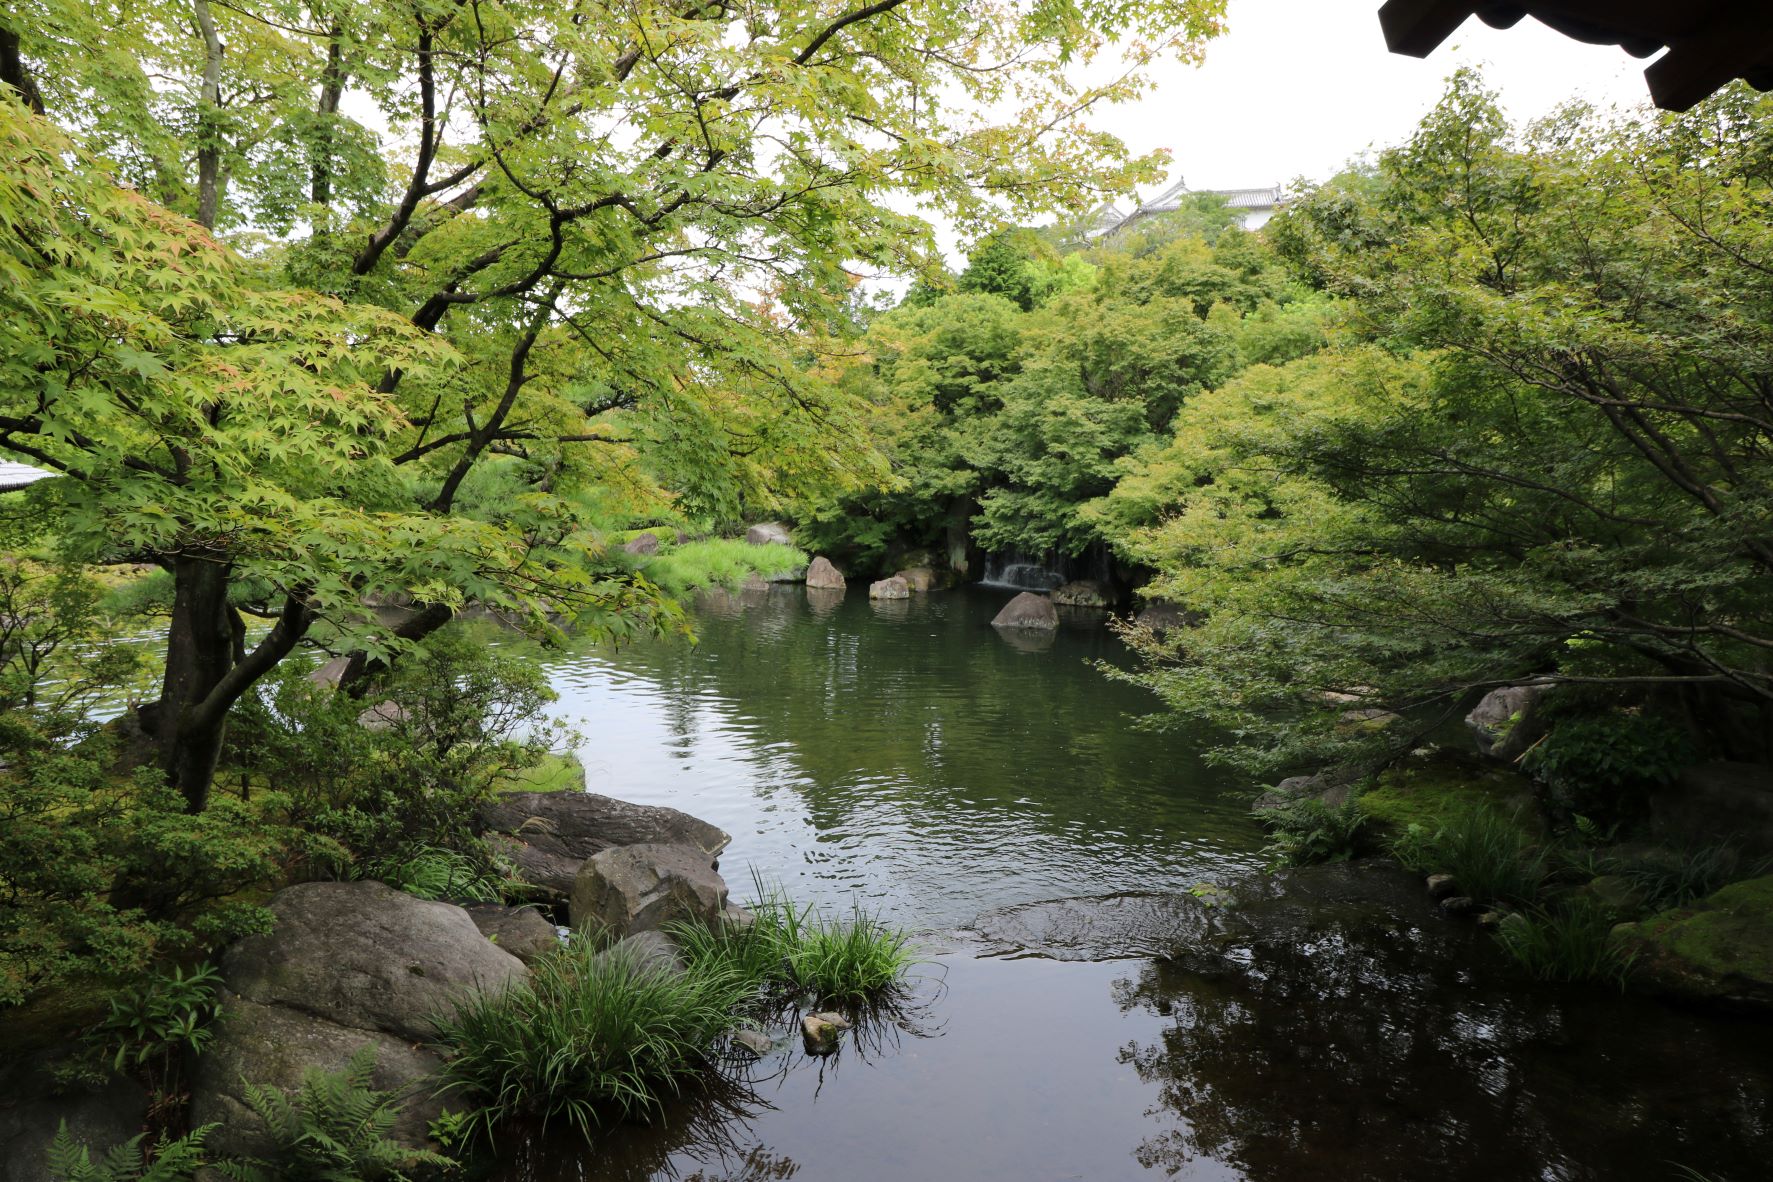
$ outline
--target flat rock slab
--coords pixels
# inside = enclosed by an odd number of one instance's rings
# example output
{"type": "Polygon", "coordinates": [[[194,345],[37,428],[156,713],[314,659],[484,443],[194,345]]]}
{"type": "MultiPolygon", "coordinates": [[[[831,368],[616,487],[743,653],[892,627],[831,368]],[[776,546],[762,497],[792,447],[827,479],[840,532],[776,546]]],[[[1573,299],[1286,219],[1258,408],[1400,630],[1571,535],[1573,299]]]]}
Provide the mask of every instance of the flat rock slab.
{"type": "Polygon", "coordinates": [[[558,793],[509,793],[481,807],[477,818],[482,835],[515,862],[521,878],[545,895],[563,899],[571,895],[583,861],[602,850],[636,844],[665,844],[700,849],[710,864],[732,839],[725,832],[693,816],[668,807],[639,805],[592,793],[566,792],[558,793]]]}
{"type": "Polygon", "coordinates": [[[657,930],[676,921],[691,921],[713,926],[719,921],[727,905],[727,887],[700,848],[657,844],[643,844],[610,848],[594,855],[582,865],[569,902],[573,927],[583,931],[607,931],[622,936],[657,930]]]}
{"type": "Polygon", "coordinates": [[[1620,925],[1615,934],[1635,955],[1631,969],[1635,982],[1654,992],[1763,1012],[1773,1011],[1773,875],[1731,884],[1688,907],[1667,911],[1635,924],[1620,925]]]}

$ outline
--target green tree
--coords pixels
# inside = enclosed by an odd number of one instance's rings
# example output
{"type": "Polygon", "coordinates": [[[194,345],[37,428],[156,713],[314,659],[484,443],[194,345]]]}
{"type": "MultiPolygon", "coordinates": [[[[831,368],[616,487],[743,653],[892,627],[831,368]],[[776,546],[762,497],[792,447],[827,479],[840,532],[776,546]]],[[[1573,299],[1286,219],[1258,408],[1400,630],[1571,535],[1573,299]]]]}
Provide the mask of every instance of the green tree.
{"type": "Polygon", "coordinates": [[[1463,74],[1408,144],[1382,156],[1377,177],[1312,194],[1284,221],[1284,248],[1346,302],[1341,348],[1276,369],[1263,367],[1184,408],[1173,444],[1118,490],[1127,549],[1163,572],[1156,588],[1202,613],[1199,626],[1145,646],[1155,662],[1145,676],[1176,708],[1232,726],[1237,756],[1271,766],[1328,758],[1383,758],[1490,687],[1529,676],[1683,714],[1719,751],[1764,758],[1773,710],[1773,531],[1773,340],[1773,152],[1773,100],[1730,89],[1688,114],[1615,124],[1576,109],[1522,133],[1510,129],[1476,77],[1463,74]],[[1376,730],[1347,715],[1351,690],[1363,706],[1396,708],[1423,725],[1376,730]]]}
{"type": "Polygon", "coordinates": [[[11,102],[6,127],[33,180],[5,189],[10,318],[32,329],[7,339],[0,446],[68,472],[59,496],[92,527],[70,532],[85,558],[145,557],[171,569],[176,585],[165,684],[154,722],[163,764],[196,809],[204,804],[228,705],[323,617],[345,629],[356,683],[397,645],[429,633],[470,598],[518,605],[537,618],[548,601],[584,601],[610,626],[657,621],[646,590],[598,582],[580,510],[586,491],[628,477],[637,461],[686,510],[715,516],[774,501],[788,485],[842,484],[870,467],[850,446],[859,407],[807,360],[808,345],[843,327],[856,268],[926,269],[934,252],[927,222],[893,210],[904,196],[973,234],[1155,173],[1083,119],[1092,106],[1133,96],[1160,55],[1193,58],[1219,27],[1221,0],[883,3],[640,4],[511,2],[148,4],[100,11],[68,0],[26,0],[0,16],[0,77],[130,186],[111,192],[11,102]],[[462,491],[487,466],[514,468],[526,492],[466,509],[462,491]],[[360,605],[385,594],[411,598],[417,611],[396,632],[373,627],[360,605]],[[1098,86],[1073,81],[1105,46],[1124,46],[1127,69],[1098,86]],[[264,609],[276,622],[249,653],[238,608],[264,609]],[[47,298],[69,276],[92,287],[79,305],[47,298]],[[214,246],[207,229],[252,249],[252,267],[214,246]],[[141,304],[167,331],[128,326],[141,304]],[[126,321],[121,347],[108,334],[114,313],[126,321]]]}

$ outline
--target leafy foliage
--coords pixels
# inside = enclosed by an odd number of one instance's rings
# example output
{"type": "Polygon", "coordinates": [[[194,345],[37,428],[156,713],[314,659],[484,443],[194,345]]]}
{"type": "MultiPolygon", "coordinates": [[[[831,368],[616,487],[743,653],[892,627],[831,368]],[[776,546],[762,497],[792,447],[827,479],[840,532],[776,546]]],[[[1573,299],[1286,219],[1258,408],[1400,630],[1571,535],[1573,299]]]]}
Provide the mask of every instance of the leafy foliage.
{"type": "Polygon", "coordinates": [[[54,1182],[188,1182],[203,1163],[202,1141],[215,1126],[203,1126],[179,1138],[161,1141],[156,1147],[151,1161],[146,1159],[141,1146],[146,1135],[139,1135],[115,1146],[95,1163],[88,1146],[75,1144],[64,1120],[51,1143],[46,1163],[49,1178],[54,1182]]]}
{"type": "Polygon", "coordinates": [[[1512,917],[1497,932],[1503,947],[1537,979],[1562,982],[1589,981],[1608,983],[1622,990],[1634,957],[1612,936],[1617,917],[1608,909],[1595,902],[1578,900],[1512,917]]]}
{"type": "Polygon", "coordinates": [[[374,1048],[366,1045],[353,1054],[346,1068],[336,1073],[309,1068],[297,1093],[247,1082],[244,1094],[248,1107],[266,1126],[277,1147],[269,1158],[235,1159],[216,1163],[216,1169],[234,1182],[396,1182],[408,1182],[409,1172],[421,1167],[451,1167],[454,1160],[427,1150],[412,1150],[388,1138],[400,1113],[394,1093],[373,1089],[374,1048]]]}
{"type": "Polygon", "coordinates": [[[181,967],[169,974],[159,973],[112,996],[108,1013],[95,1032],[95,1037],[111,1046],[113,1069],[121,1071],[127,1066],[139,1067],[152,1058],[173,1054],[198,1054],[212,1035],[209,1025],[220,1009],[215,990],[221,976],[213,965],[204,964],[187,975],[181,967]]]}
{"type": "Polygon", "coordinates": [[[1480,902],[1530,902],[1536,898],[1548,872],[1545,853],[1525,831],[1519,821],[1496,807],[1476,808],[1447,819],[1433,830],[1414,824],[1394,840],[1391,852],[1405,866],[1423,873],[1450,873],[1461,892],[1480,902]]]}
{"type": "Polygon", "coordinates": [[[1297,866],[1350,860],[1361,852],[1362,838],[1371,821],[1361,807],[1357,796],[1352,796],[1341,805],[1333,807],[1309,798],[1260,814],[1259,818],[1271,831],[1271,841],[1264,851],[1273,865],[1297,866]]]}

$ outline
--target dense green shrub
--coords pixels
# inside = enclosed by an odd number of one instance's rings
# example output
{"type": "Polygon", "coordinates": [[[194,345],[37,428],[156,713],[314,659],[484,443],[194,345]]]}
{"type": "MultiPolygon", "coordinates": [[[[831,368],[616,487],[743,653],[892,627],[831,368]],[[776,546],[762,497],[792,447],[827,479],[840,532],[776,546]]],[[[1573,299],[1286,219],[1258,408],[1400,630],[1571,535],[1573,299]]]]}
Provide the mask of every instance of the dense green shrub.
{"type": "Polygon", "coordinates": [[[1259,820],[1269,828],[1271,839],[1264,851],[1269,857],[1271,866],[1295,866],[1347,860],[1360,853],[1360,841],[1372,821],[1352,795],[1343,805],[1332,807],[1314,799],[1304,799],[1258,814],[1259,820]]]}
{"type": "Polygon", "coordinates": [[[1694,744],[1685,729],[1666,719],[1634,709],[1589,713],[1565,713],[1554,718],[1550,731],[1521,757],[1521,767],[1547,785],[1548,802],[1559,815],[1580,815],[1600,824],[1616,824],[1634,819],[1642,812],[1645,796],[1653,788],[1671,783],[1682,768],[1695,760],[1694,744]]]}

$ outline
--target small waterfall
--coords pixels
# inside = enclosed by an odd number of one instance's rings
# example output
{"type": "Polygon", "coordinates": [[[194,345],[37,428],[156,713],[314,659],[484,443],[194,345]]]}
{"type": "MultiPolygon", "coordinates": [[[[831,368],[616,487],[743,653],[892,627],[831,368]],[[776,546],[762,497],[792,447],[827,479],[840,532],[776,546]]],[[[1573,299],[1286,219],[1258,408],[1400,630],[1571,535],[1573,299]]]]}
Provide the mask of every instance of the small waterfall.
{"type": "Polygon", "coordinates": [[[980,581],[982,586],[1028,591],[1051,592],[1065,583],[1066,577],[1053,564],[1022,552],[1013,550],[987,556],[984,566],[984,576],[980,581]]]}

